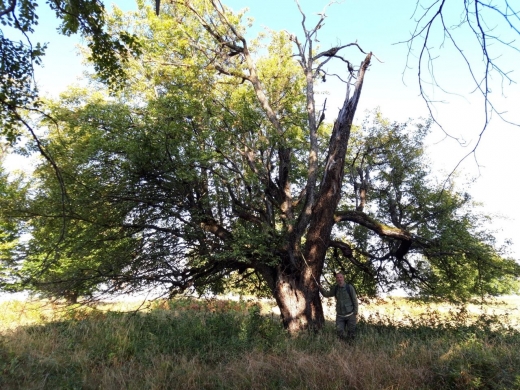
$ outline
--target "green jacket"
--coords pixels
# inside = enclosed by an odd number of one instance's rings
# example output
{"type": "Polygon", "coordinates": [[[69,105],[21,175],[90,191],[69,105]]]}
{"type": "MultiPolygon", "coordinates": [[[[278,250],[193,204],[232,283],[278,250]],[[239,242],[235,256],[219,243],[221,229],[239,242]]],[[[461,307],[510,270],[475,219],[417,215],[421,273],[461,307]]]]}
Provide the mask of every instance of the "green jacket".
{"type": "Polygon", "coordinates": [[[346,284],[342,287],[335,285],[329,290],[320,289],[320,291],[324,297],[331,297],[335,296],[336,300],[336,314],[342,316],[347,315],[353,312],[356,316],[358,313],[358,302],[355,290],[351,284],[345,283],[346,284]]]}

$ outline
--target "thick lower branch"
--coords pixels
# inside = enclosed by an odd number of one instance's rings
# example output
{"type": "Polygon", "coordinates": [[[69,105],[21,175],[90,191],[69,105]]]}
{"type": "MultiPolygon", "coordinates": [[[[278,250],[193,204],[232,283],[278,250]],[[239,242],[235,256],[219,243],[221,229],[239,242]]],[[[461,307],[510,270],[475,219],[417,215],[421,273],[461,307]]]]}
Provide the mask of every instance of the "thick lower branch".
{"type": "Polygon", "coordinates": [[[381,236],[398,239],[399,240],[411,241],[413,237],[411,233],[403,229],[398,228],[386,225],[374,219],[361,211],[355,210],[344,211],[336,212],[334,219],[336,223],[348,221],[356,223],[369,229],[381,236]]]}

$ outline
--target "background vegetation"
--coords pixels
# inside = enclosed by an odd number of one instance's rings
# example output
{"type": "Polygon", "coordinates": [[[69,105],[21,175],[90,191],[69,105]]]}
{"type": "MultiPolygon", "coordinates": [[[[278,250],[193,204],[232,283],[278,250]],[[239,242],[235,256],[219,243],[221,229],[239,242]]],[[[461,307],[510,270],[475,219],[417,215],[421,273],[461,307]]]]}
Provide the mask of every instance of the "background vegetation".
{"type": "Polygon", "coordinates": [[[123,312],[137,307],[121,304],[99,305],[96,309],[78,306],[74,308],[42,302],[29,303],[15,302],[3,303],[0,320],[0,388],[5,389],[236,389],[464,389],[520,389],[520,332],[516,301],[512,301],[483,308],[425,305],[406,299],[389,300],[363,304],[358,338],[354,346],[347,346],[336,339],[332,322],[327,322],[323,332],[302,334],[297,337],[288,337],[276,315],[272,314],[270,302],[182,299],[152,303],[145,311],[123,312]]]}

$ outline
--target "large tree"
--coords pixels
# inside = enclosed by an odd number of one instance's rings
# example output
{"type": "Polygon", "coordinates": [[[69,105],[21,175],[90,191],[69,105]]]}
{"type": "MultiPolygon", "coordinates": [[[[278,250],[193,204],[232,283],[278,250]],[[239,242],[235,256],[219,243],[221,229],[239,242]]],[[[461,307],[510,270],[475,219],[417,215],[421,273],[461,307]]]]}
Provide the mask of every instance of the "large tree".
{"type": "Polygon", "coordinates": [[[378,284],[383,287],[400,285],[416,292],[456,298],[497,292],[519,273],[514,261],[502,258],[493,246],[492,237],[478,229],[479,222],[467,196],[429,181],[421,143],[430,124],[392,124],[375,115],[372,123],[353,133],[353,120],[372,55],[355,42],[321,51],[314,47],[315,34],[323,26],[324,16],[310,29],[303,18],[304,35],[300,38],[286,33],[273,33],[267,46],[249,42],[240,15],[234,14],[216,1],[200,1],[164,3],[160,16],[144,5],[135,14],[114,13],[110,26],[114,35],[130,29],[140,37],[141,58],[127,62],[120,92],[112,97],[76,90],[70,92],[51,108],[46,147],[60,166],[60,181],[45,163],[36,172],[37,185],[31,207],[33,240],[28,243],[21,276],[28,287],[54,292],[130,291],[147,286],[160,286],[172,294],[192,287],[217,291],[230,283],[253,280],[276,299],[285,326],[290,332],[321,327],[324,319],[317,286],[325,267],[343,267],[365,292],[374,294],[378,284]],[[324,106],[317,107],[314,88],[326,75],[324,66],[333,59],[344,62],[346,98],[333,124],[323,122],[324,106]],[[347,49],[357,52],[358,60],[346,59],[342,52],[347,49]]]}

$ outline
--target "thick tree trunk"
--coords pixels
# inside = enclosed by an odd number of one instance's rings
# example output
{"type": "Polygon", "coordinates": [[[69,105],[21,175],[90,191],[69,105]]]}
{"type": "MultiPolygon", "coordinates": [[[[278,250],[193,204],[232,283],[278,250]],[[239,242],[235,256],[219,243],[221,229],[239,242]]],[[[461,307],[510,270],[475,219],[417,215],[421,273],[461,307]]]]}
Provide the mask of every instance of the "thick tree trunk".
{"type": "MultiPolygon", "coordinates": [[[[347,87],[347,94],[334,126],[329,143],[329,149],[319,190],[311,208],[306,206],[299,217],[296,230],[292,230],[287,239],[286,252],[277,267],[259,269],[270,288],[281,312],[284,327],[292,334],[308,329],[320,329],[324,323],[324,315],[317,284],[322,272],[326,254],[330,241],[330,235],[335,222],[335,214],[342,192],[345,159],[352,125],[361,93],[365,74],[370,62],[372,54],[368,53],[359,68],[356,77],[352,74],[347,87]],[[302,241],[306,242],[301,252],[302,241]],[[305,240],[301,239],[305,233],[305,240]]],[[[290,210],[291,197],[286,195],[286,207],[290,210]]],[[[280,176],[280,183],[288,183],[287,178],[280,176]]]]}
{"type": "Polygon", "coordinates": [[[270,288],[280,310],[284,328],[288,330],[291,334],[295,334],[305,330],[317,330],[321,329],[324,323],[324,316],[318,289],[314,276],[314,272],[310,267],[306,267],[302,270],[294,270],[290,272],[291,267],[287,265],[286,258],[282,261],[287,267],[280,266],[276,267],[265,267],[259,270],[270,288]]]}
{"type": "MultiPolygon", "coordinates": [[[[357,107],[363,83],[365,73],[370,63],[371,54],[370,52],[360,66],[352,94],[348,92],[343,106],[334,125],[329,145],[329,151],[319,192],[312,210],[312,215],[308,226],[303,254],[292,253],[291,259],[300,259],[296,263],[286,264],[286,268],[280,267],[270,284],[275,298],[280,309],[284,326],[291,333],[297,333],[305,329],[320,329],[324,323],[324,316],[316,281],[321,275],[332,228],[335,222],[334,215],[341,196],[341,191],[344,174],[344,165],[351,127],[357,107]]],[[[296,248],[300,245],[291,245],[290,248],[296,248]]]]}
{"type": "Polygon", "coordinates": [[[296,334],[304,330],[316,330],[321,329],[324,323],[324,317],[321,302],[317,288],[311,284],[299,275],[294,274],[290,275],[279,274],[277,278],[276,287],[273,293],[280,311],[284,327],[292,334],[296,334]]]}

